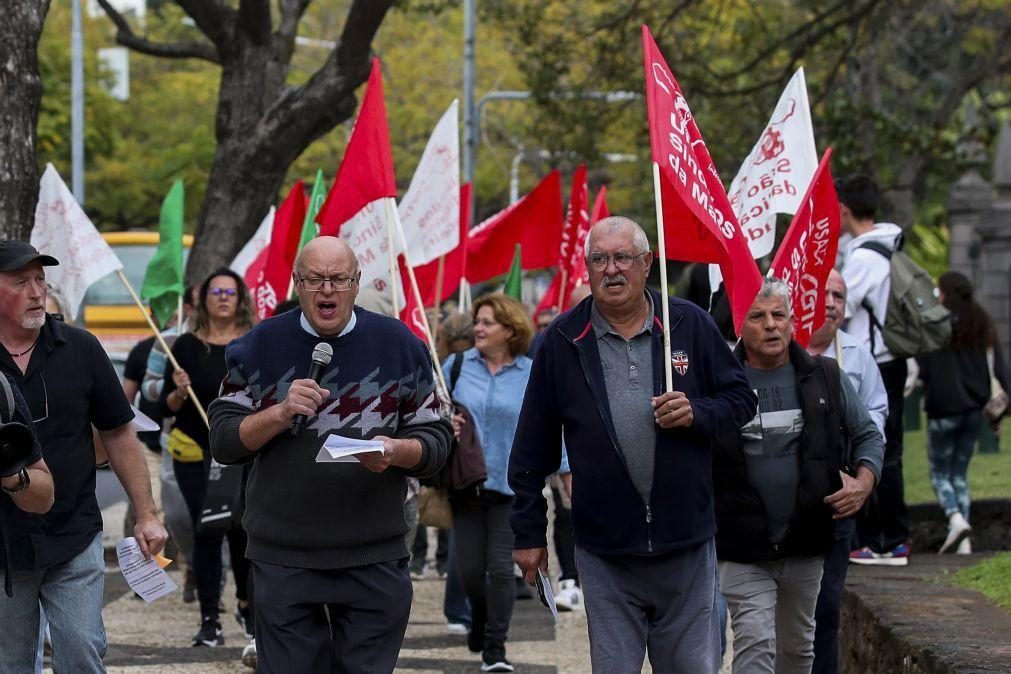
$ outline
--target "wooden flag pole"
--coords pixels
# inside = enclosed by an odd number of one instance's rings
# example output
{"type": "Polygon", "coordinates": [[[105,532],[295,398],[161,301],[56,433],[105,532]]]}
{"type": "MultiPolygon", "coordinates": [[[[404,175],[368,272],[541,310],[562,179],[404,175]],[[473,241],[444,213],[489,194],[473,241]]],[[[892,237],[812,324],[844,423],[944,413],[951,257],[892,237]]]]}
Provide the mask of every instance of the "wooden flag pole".
{"type": "Polygon", "coordinates": [[[557,313],[562,313],[564,306],[566,297],[565,296],[565,291],[567,284],[567,269],[563,266],[560,272],[561,276],[559,290],[559,294],[557,308],[557,313]]]}
{"type": "MultiPolygon", "coordinates": [[[[118,269],[117,274],[145,318],[156,339],[164,350],[168,359],[176,370],[183,370],[173,355],[171,350],[161,334],[161,332],[152,319],[150,315],[150,311],[145,307],[121,269],[118,269]]],[[[191,386],[187,386],[186,390],[189,397],[195,406],[200,416],[209,429],[209,422],[206,412],[200,402],[197,398],[191,386]]]]}
{"type": "Polygon", "coordinates": [[[443,374],[436,346],[417,282],[416,277],[408,256],[408,247],[397,210],[393,209],[393,222],[403,249],[404,261],[408,274],[412,293],[416,304],[420,309],[421,317],[426,337],[426,342],[432,359],[437,380],[445,401],[450,401],[450,393],[443,374]]]}
{"type": "Polygon", "coordinates": [[[661,192],[661,180],[659,164],[653,161],[653,174],[658,242],[658,259],[660,275],[663,333],[665,383],[667,392],[673,392],[672,358],[670,340],[669,296],[665,253],[665,239],[661,192]]]}
{"type": "Polygon", "coordinates": [[[388,255],[390,275],[390,285],[393,314],[394,317],[399,317],[398,298],[396,286],[397,271],[396,254],[394,245],[393,230],[392,223],[396,223],[399,228],[399,220],[393,197],[387,197],[385,206],[387,217],[387,235],[388,255]]]}
{"type": "MultiPolygon", "coordinates": [[[[441,297],[443,289],[445,266],[445,254],[439,256],[438,260],[435,290],[435,295],[433,307],[438,312],[441,305],[441,297]]],[[[436,323],[434,330],[433,336],[437,341],[439,332],[441,328],[441,321],[436,323]]]]}

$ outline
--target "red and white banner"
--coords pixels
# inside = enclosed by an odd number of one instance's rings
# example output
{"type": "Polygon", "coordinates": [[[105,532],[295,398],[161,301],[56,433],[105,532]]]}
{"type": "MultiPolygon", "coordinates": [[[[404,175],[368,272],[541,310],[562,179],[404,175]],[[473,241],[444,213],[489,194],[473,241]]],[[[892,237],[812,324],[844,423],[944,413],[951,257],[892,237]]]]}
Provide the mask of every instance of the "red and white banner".
{"type": "Polygon", "coordinates": [[[467,280],[472,283],[480,282],[505,273],[509,270],[517,242],[522,246],[522,266],[524,270],[554,267],[557,263],[561,241],[563,221],[560,173],[554,169],[534,189],[515,203],[492,216],[469,232],[466,268],[467,280]]]}
{"type": "Polygon", "coordinates": [[[358,257],[363,284],[371,283],[379,292],[389,293],[391,281],[389,253],[390,214],[395,207],[396,188],[379,59],[374,57],[370,76],[358,115],[334,183],[317,217],[321,235],[338,235],[346,241],[358,257]]]}
{"type": "Polygon", "coordinates": [[[405,323],[414,335],[427,344],[427,339],[423,315],[424,307],[418,305],[415,298],[404,256],[400,255],[398,259],[398,272],[403,284],[402,289],[405,304],[399,313],[400,320],[405,323]]]}
{"type": "Polygon", "coordinates": [[[55,257],[61,264],[46,268],[47,279],[59,286],[67,301],[66,310],[71,319],[76,319],[78,308],[89,286],[110,273],[123,269],[123,265],[86,215],[52,164],[46,166],[41,180],[34,225],[30,235],[30,243],[41,253],[55,257]]]}
{"type": "Polygon", "coordinates": [[[460,179],[458,103],[455,99],[436,126],[429,140],[407,191],[400,201],[398,210],[408,248],[406,254],[412,266],[423,265],[455,249],[459,245],[460,179]]]}
{"type": "MultiPolygon", "coordinates": [[[[255,261],[259,259],[270,243],[276,207],[271,206],[268,212],[249,241],[243,247],[228,267],[245,279],[248,272],[255,261]]],[[[253,279],[257,278],[258,268],[250,275],[253,279]]],[[[261,257],[265,264],[265,254],[261,257]]]]}
{"type": "Polygon", "coordinates": [[[827,149],[819,164],[809,187],[776,254],[769,273],[791,285],[791,301],[794,318],[794,337],[801,346],[806,348],[814,332],[824,324],[826,283],[835,262],[840,231],[840,216],[837,197],[830,169],[831,149],[827,149]]]}
{"type": "Polygon", "coordinates": [[[739,331],[745,315],[761,285],[761,277],[732,209],[711,157],[680,88],[645,24],[642,29],[647,101],[652,157],[660,168],[666,258],[686,261],[719,263],[724,276],[735,326],[739,331]]]}
{"type": "Polygon", "coordinates": [[[292,188],[286,198],[277,211],[272,230],[270,245],[263,251],[262,264],[256,264],[256,278],[246,278],[259,321],[272,316],[278,304],[286,299],[307,209],[304,182],[299,180],[292,188]]]}
{"type": "Polygon", "coordinates": [[[560,246],[557,272],[535,311],[535,316],[548,309],[553,308],[564,310],[568,307],[568,297],[577,284],[583,282],[583,275],[586,270],[583,244],[590,228],[589,200],[588,196],[587,173],[585,165],[580,165],[572,176],[572,189],[560,246]]]}
{"type": "Polygon", "coordinates": [[[468,240],[469,216],[469,209],[471,190],[471,183],[466,183],[460,188],[459,207],[459,245],[445,255],[442,266],[441,296],[436,299],[439,283],[439,259],[414,268],[425,306],[429,307],[438,305],[456,293],[465,274],[465,270],[468,240]]]}

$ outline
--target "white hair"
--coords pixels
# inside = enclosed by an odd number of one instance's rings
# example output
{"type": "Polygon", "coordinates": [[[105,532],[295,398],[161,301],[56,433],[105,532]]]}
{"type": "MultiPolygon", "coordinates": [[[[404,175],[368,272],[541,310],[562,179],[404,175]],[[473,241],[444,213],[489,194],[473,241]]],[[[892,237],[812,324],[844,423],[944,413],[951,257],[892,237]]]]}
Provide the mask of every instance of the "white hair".
{"type": "Polygon", "coordinates": [[[639,254],[644,253],[650,250],[649,241],[645,232],[639,224],[629,218],[622,216],[611,216],[600,221],[591,229],[584,242],[584,257],[589,257],[591,246],[591,240],[593,232],[597,227],[606,227],[607,231],[611,233],[615,233],[630,226],[633,230],[633,239],[634,253],[639,254]]]}
{"type": "Polygon", "coordinates": [[[791,288],[785,281],[775,277],[765,277],[761,287],[755,299],[781,298],[784,300],[789,316],[792,316],[791,288]]]}

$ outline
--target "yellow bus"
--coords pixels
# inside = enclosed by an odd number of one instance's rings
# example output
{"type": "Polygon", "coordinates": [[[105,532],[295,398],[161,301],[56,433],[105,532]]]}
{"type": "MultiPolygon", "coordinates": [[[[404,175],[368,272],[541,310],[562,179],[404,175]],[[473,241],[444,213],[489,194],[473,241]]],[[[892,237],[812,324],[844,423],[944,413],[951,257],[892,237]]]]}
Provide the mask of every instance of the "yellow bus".
{"type": "MultiPolygon", "coordinates": [[[[136,343],[152,333],[141,311],[132,300],[129,293],[117,275],[111,274],[93,284],[87,291],[82,303],[82,326],[97,336],[111,357],[124,357],[136,343]]],[[[102,233],[103,237],[123,264],[125,276],[139,295],[147,267],[155,252],[159,239],[158,231],[122,231],[102,233]]],[[[183,239],[185,261],[193,241],[192,235],[185,234],[183,239]]]]}

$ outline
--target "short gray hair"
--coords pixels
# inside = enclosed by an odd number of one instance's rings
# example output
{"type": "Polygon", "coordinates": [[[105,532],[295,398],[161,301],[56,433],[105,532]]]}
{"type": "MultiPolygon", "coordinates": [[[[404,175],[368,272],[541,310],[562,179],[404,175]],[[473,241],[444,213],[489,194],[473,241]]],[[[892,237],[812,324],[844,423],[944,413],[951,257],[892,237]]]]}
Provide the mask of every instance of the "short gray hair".
{"type": "Polygon", "coordinates": [[[612,216],[597,222],[587,235],[584,244],[584,257],[589,257],[591,246],[591,240],[593,229],[599,226],[605,227],[608,231],[613,233],[625,228],[629,227],[633,228],[633,243],[635,250],[635,254],[639,254],[644,253],[650,250],[649,241],[645,232],[639,224],[629,218],[622,216],[612,216]]]}
{"type": "Polygon", "coordinates": [[[775,277],[764,277],[762,285],[755,299],[781,298],[784,300],[789,315],[792,317],[791,287],[784,281],[775,277]]]}

